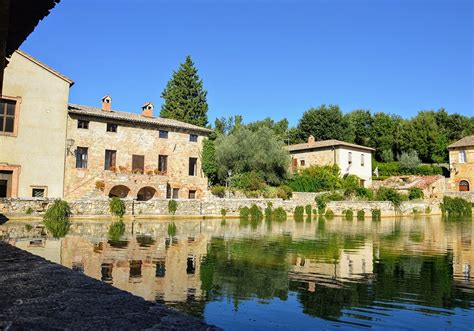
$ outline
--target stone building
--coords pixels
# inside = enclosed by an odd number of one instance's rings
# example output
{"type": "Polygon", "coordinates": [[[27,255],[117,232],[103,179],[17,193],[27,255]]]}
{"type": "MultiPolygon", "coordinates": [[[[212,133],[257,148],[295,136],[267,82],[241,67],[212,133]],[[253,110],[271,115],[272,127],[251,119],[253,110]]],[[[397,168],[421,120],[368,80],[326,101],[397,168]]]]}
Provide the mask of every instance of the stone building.
{"type": "Polygon", "coordinates": [[[69,89],[73,81],[21,51],[14,51],[4,72],[3,92],[0,101],[0,197],[27,198],[36,197],[40,198],[45,197],[57,198],[63,196],[64,170],[67,112],[69,89]]]}
{"type": "Polygon", "coordinates": [[[148,102],[142,106],[141,114],[128,113],[112,110],[111,105],[112,100],[110,96],[104,96],[101,108],[78,105],[69,105],[67,127],[67,148],[65,182],[65,197],[70,200],[100,196],[116,196],[122,198],[131,198],[143,201],[153,198],[198,199],[203,197],[207,188],[207,179],[202,172],[200,158],[203,139],[210,133],[208,129],[175,120],[156,117],[153,116],[153,104],[148,102]]]}
{"type": "Polygon", "coordinates": [[[448,146],[449,154],[450,172],[449,189],[453,191],[471,191],[474,183],[474,134],[463,138],[448,146]]]}
{"type": "Polygon", "coordinates": [[[338,165],[341,170],[341,176],[348,174],[355,175],[361,179],[361,184],[366,187],[370,185],[372,181],[372,153],[375,149],[368,147],[336,140],[315,141],[314,137],[310,136],[307,143],[290,145],[286,147],[291,155],[292,159],[291,167],[293,172],[315,165],[338,165]]]}

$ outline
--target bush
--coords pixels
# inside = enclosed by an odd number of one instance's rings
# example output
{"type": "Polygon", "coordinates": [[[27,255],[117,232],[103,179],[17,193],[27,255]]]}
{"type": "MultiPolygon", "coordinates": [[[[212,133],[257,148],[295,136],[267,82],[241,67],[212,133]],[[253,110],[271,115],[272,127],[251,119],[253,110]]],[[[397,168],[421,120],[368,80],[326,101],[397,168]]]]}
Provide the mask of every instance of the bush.
{"type": "Polygon", "coordinates": [[[273,220],[272,219],[273,210],[272,209],[272,204],[270,201],[267,205],[267,206],[264,211],[265,213],[265,219],[269,221],[273,220]]]}
{"type": "Polygon", "coordinates": [[[122,218],[126,211],[126,208],[124,203],[120,198],[116,197],[112,197],[109,201],[109,209],[112,215],[117,217],[122,218]]]}
{"type": "Polygon", "coordinates": [[[357,213],[357,220],[359,221],[363,221],[365,218],[365,211],[363,210],[359,210],[357,213]]]}
{"type": "Polygon", "coordinates": [[[342,183],[342,187],[344,190],[344,196],[348,197],[354,195],[356,190],[356,189],[360,187],[360,178],[354,175],[345,175],[343,178],[342,183]]]}
{"type": "Polygon", "coordinates": [[[353,220],[353,211],[350,209],[343,211],[343,216],[344,214],[346,220],[351,221],[353,220]]]}
{"type": "Polygon", "coordinates": [[[340,188],[342,185],[342,180],[340,177],[340,171],[337,165],[332,166],[312,166],[304,169],[299,173],[292,176],[288,182],[288,186],[290,186],[293,191],[300,192],[317,192],[333,190],[340,188]]]}
{"type": "Polygon", "coordinates": [[[221,214],[222,218],[225,218],[226,216],[226,209],[224,208],[221,209],[221,214]]]}
{"type": "Polygon", "coordinates": [[[224,186],[218,185],[216,185],[211,188],[211,193],[216,196],[222,198],[224,198],[226,193],[226,188],[224,186]]]}
{"type": "Polygon", "coordinates": [[[443,199],[443,203],[440,204],[440,208],[444,217],[449,219],[458,218],[466,218],[472,216],[472,204],[468,201],[464,199],[457,197],[453,198],[445,196],[443,199]]]}
{"type": "Polygon", "coordinates": [[[64,237],[67,233],[69,229],[70,225],[69,218],[71,214],[70,207],[67,202],[60,199],[58,199],[47,209],[43,218],[43,222],[47,230],[56,238],[64,237]]]}
{"type": "Polygon", "coordinates": [[[121,219],[120,220],[112,223],[109,228],[108,233],[108,238],[113,241],[118,241],[123,235],[125,231],[125,225],[121,219]]]}
{"type": "Polygon", "coordinates": [[[312,212],[312,206],[308,204],[308,205],[305,206],[305,211],[308,216],[311,216],[312,212]]]}
{"type": "Polygon", "coordinates": [[[391,176],[408,175],[422,175],[426,176],[431,175],[444,175],[443,168],[437,165],[433,164],[420,164],[413,168],[402,167],[400,162],[389,162],[385,163],[375,162],[373,164],[373,169],[378,168],[379,174],[379,179],[383,179],[391,176]]]}
{"type": "Polygon", "coordinates": [[[396,208],[400,207],[401,203],[406,200],[407,197],[399,193],[399,192],[392,188],[382,187],[380,187],[377,192],[377,193],[376,197],[378,201],[390,201],[396,208]]]}
{"type": "Polygon", "coordinates": [[[379,209],[373,209],[371,210],[372,216],[372,220],[376,221],[380,221],[381,219],[381,210],[379,209]]]}
{"type": "Polygon", "coordinates": [[[355,189],[355,193],[356,197],[366,200],[370,201],[374,199],[374,192],[372,189],[361,187],[355,189]]]}
{"type": "Polygon", "coordinates": [[[283,200],[287,200],[291,198],[292,196],[292,190],[290,186],[284,185],[282,185],[277,188],[277,197],[283,199],[283,200]]]}
{"type": "Polygon", "coordinates": [[[333,219],[334,217],[334,212],[330,209],[328,209],[325,213],[325,217],[329,220],[333,219]]]}
{"type": "Polygon", "coordinates": [[[425,208],[425,214],[427,215],[431,213],[431,208],[432,207],[428,206],[426,207],[425,208]]]}
{"type": "Polygon", "coordinates": [[[273,214],[272,216],[273,220],[280,222],[288,220],[287,219],[287,214],[285,210],[281,207],[277,207],[273,212],[273,214]]]}
{"type": "Polygon", "coordinates": [[[302,206],[296,206],[294,212],[294,219],[297,221],[303,221],[304,217],[304,207],[302,206]]]}
{"type": "Polygon", "coordinates": [[[320,195],[315,197],[315,201],[317,206],[318,212],[321,216],[323,214],[327,205],[327,199],[325,195],[320,195]]]}
{"type": "Polygon", "coordinates": [[[177,210],[178,205],[176,201],[174,200],[169,200],[168,203],[168,210],[169,214],[175,215],[175,214],[177,210]]]}
{"type": "Polygon", "coordinates": [[[263,218],[263,214],[261,210],[256,204],[252,204],[249,211],[250,211],[250,213],[251,221],[256,222],[258,222],[262,220],[263,218]]]}
{"type": "Polygon", "coordinates": [[[336,192],[332,192],[325,195],[327,201],[344,201],[345,199],[346,198],[342,195],[336,192]]]}
{"type": "Polygon", "coordinates": [[[416,218],[420,216],[421,215],[421,211],[416,208],[413,208],[412,211],[413,216],[416,218]]]}
{"type": "Polygon", "coordinates": [[[168,223],[167,232],[169,237],[173,237],[176,236],[177,232],[177,228],[174,222],[169,224],[168,223]]]}
{"type": "Polygon", "coordinates": [[[410,171],[415,169],[419,166],[421,162],[416,151],[412,150],[407,153],[403,152],[400,157],[400,169],[406,170],[410,171]]]}
{"type": "Polygon", "coordinates": [[[238,188],[247,191],[259,191],[265,188],[266,186],[265,182],[261,176],[257,172],[251,171],[253,172],[246,172],[239,174],[234,175],[231,179],[232,187],[238,188]]]}
{"type": "Polygon", "coordinates": [[[239,211],[239,215],[242,220],[248,220],[250,214],[250,210],[249,208],[245,206],[245,207],[240,208],[239,211]]]}
{"type": "Polygon", "coordinates": [[[33,229],[33,226],[29,224],[25,224],[25,229],[28,233],[29,232],[33,229]]]}
{"type": "Polygon", "coordinates": [[[27,215],[31,215],[33,212],[34,211],[30,205],[26,210],[25,213],[27,215]]]}
{"type": "Polygon", "coordinates": [[[423,190],[419,188],[415,187],[410,187],[409,190],[408,199],[411,200],[419,199],[423,199],[424,195],[423,190]]]}

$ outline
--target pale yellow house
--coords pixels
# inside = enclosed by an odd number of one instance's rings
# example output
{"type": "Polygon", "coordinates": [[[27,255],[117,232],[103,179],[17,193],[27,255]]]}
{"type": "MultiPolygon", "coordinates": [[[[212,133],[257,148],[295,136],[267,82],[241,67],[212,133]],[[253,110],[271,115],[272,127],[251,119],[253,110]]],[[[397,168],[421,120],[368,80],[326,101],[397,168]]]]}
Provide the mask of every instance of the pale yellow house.
{"type": "Polygon", "coordinates": [[[4,72],[3,92],[0,101],[0,197],[41,198],[47,197],[54,198],[63,196],[64,180],[64,171],[67,112],[69,89],[73,81],[21,51],[14,51],[4,72]]]}
{"type": "Polygon", "coordinates": [[[453,191],[471,191],[474,183],[474,134],[463,138],[448,146],[449,154],[450,172],[449,189],[453,191]]]}
{"type": "Polygon", "coordinates": [[[341,172],[341,176],[348,174],[355,175],[361,179],[361,183],[364,187],[368,187],[372,181],[372,153],[375,149],[368,147],[336,140],[315,141],[314,136],[309,136],[307,143],[290,145],[286,147],[290,154],[292,159],[291,167],[293,172],[294,171],[315,165],[338,165],[341,172]]]}

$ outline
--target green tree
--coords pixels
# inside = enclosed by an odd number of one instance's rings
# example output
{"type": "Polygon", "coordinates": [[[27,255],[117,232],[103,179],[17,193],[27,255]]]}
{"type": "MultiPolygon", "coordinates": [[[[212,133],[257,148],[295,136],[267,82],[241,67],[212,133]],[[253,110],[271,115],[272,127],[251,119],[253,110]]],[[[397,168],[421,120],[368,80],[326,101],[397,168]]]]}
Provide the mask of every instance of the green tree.
{"type": "Polygon", "coordinates": [[[337,105],[330,105],[328,108],[325,104],[319,107],[310,109],[304,113],[298,124],[298,128],[300,132],[301,139],[306,140],[310,135],[314,136],[316,140],[321,140],[336,139],[345,141],[349,136],[348,122],[337,105]]]}
{"type": "Polygon", "coordinates": [[[214,140],[208,139],[203,140],[203,146],[201,158],[202,160],[202,169],[204,173],[208,178],[211,184],[216,184],[218,180],[218,166],[215,155],[215,147],[214,140]]]}
{"type": "Polygon", "coordinates": [[[370,138],[371,129],[373,120],[370,111],[361,109],[362,110],[355,110],[345,116],[347,121],[349,124],[349,131],[350,141],[354,142],[354,143],[366,146],[369,144],[370,138]]]}
{"type": "Polygon", "coordinates": [[[394,151],[394,137],[395,133],[398,123],[398,119],[388,114],[382,112],[374,114],[372,124],[370,132],[370,146],[376,148],[375,156],[377,160],[381,160],[383,151],[390,150],[394,151]]]}
{"type": "Polygon", "coordinates": [[[178,70],[173,72],[172,78],[168,82],[161,96],[165,100],[162,106],[160,115],[161,117],[174,119],[201,126],[206,126],[208,121],[207,118],[208,105],[206,100],[207,92],[203,88],[203,83],[198,74],[198,72],[190,56],[187,56],[185,62],[181,64],[178,70]]]}

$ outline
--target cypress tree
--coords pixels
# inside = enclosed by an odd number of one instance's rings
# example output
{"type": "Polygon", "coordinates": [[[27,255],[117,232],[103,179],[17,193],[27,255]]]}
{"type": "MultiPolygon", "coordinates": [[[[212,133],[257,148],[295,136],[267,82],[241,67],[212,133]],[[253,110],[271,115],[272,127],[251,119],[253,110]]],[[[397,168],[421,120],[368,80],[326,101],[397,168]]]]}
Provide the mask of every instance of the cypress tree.
{"type": "Polygon", "coordinates": [[[185,62],[181,64],[177,71],[174,71],[172,77],[168,82],[161,96],[165,101],[161,108],[160,117],[169,118],[178,120],[203,127],[207,125],[207,116],[208,106],[206,98],[208,92],[203,89],[203,83],[198,74],[198,72],[190,56],[187,56],[185,62]]]}

